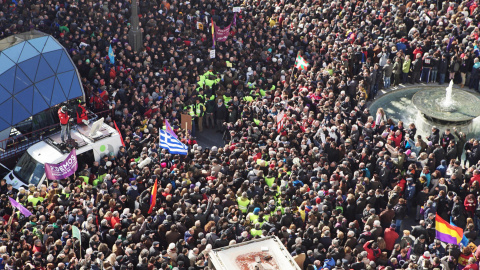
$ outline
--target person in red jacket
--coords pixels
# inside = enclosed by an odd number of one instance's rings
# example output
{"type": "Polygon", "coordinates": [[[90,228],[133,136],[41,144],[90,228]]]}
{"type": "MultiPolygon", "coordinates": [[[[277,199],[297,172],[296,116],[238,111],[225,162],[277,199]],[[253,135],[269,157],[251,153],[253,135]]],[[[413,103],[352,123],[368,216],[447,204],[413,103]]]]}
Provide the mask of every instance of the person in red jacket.
{"type": "Polygon", "coordinates": [[[68,114],[67,108],[66,106],[62,106],[58,111],[59,121],[60,119],[61,133],[61,139],[64,144],[65,140],[65,135],[67,135],[68,139],[71,139],[70,128],[68,122],[69,124],[70,117],[68,114]]]}
{"type": "Polygon", "coordinates": [[[381,252],[379,248],[378,247],[377,243],[374,242],[374,240],[369,240],[371,241],[366,242],[363,247],[364,249],[367,253],[367,258],[371,261],[375,261],[379,256],[381,252]]]}
{"type": "Polygon", "coordinates": [[[402,140],[402,134],[400,130],[398,130],[395,132],[391,131],[388,139],[393,141],[395,143],[395,147],[399,147],[402,140]]]}
{"type": "Polygon", "coordinates": [[[470,257],[468,260],[468,263],[463,270],[479,270],[479,266],[476,262],[475,258],[474,257],[470,257]]]}
{"type": "Polygon", "coordinates": [[[477,204],[475,196],[472,194],[468,194],[470,195],[467,195],[464,201],[465,212],[467,213],[468,217],[474,217],[476,206],[477,208],[477,204]]]}
{"type": "Polygon", "coordinates": [[[386,249],[389,253],[390,254],[394,248],[395,243],[399,236],[399,234],[394,230],[396,230],[396,226],[395,224],[391,224],[389,228],[385,229],[384,234],[384,238],[386,245],[386,249]]]}
{"type": "Polygon", "coordinates": [[[479,182],[480,184],[480,171],[478,170],[474,170],[473,175],[474,176],[470,179],[469,184],[469,186],[472,186],[474,182],[479,182]]]}
{"type": "Polygon", "coordinates": [[[88,125],[88,114],[86,109],[85,106],[86,103],[83,100],[77,107],[76,111],[77,115],[77,124],[82,124],[88,125]]]}

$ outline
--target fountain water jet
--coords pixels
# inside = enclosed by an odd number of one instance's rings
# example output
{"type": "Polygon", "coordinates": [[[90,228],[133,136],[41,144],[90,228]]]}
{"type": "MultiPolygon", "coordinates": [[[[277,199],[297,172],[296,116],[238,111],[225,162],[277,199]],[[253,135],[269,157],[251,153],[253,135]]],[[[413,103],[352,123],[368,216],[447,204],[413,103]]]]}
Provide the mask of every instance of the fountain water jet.
{"type": "Polygon", "coordinates": [[[455,110],[456,109],[454,105],[454,103],[452,97],[453,84],[453,80],[451,80],[448,87],[446,89],[446,94],[444,98],[440,101],[442,111],[451,112],[455,110]]]}
{"type": "Polygon", "coordinates": [[[446,90],[446,91],[436,87],[429,88],[416,92],[412,98],[412,102],[416,107],[428,120],[439,123],[447,123],[454,124],[467,123],[480,115],[479,97],[473,93],[459,89],[455,89],[453,93],[453,81],[450,81],[450,83],[446,90]]]}

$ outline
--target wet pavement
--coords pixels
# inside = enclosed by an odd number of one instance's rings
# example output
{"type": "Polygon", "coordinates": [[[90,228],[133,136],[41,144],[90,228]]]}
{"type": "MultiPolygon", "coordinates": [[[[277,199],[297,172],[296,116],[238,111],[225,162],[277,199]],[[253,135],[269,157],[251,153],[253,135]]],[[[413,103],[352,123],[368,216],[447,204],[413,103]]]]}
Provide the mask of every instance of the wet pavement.
{"type": "Polygon", "coordinates": [[[197,131],[196,133],[197,143],[204,148],[208,147],[210,148],[213,146],[222,147],[225,145],[223,139],[222,140],[223,135],[222,133],[218,133],[217,134],[216,129],[208,129],[204,128],[204,129],[201,133],[197,131]]]}

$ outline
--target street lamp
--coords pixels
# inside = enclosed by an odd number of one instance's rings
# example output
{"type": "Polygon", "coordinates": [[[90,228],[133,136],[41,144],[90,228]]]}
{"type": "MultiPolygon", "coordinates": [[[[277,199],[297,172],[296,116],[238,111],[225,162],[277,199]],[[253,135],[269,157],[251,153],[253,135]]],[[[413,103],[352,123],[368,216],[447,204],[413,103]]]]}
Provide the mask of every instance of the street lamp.
{"type": "Polygon", "coordinates": [[[135,52],[138,52],[142,47],[143,38],[142,37],[142,32],[139,26],[138,8],[139,4],[139,0],[132,0],[132,8],[131,23],[131,27],[128,34],[129,36],[129,42],[135,52]]]}

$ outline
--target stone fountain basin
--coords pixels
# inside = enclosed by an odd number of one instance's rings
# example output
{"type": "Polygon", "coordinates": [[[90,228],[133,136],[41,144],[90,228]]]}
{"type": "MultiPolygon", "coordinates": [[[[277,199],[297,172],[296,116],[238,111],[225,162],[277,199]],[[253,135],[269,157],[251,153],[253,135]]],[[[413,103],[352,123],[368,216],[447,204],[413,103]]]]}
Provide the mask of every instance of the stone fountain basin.
{"type": "MultiPolygon", "coordinates": [[[[372,115],[375,115],[378,108],[383,108],[387,114],[387,118],[391,118],[394,122],[403,121],[406,128],[411,123],[415,123],[417,130],[417,134],[421,135],[424,139],[431,134],[431,126],[436,125],[442,132],[447,128],[457,127],[458,131],[462,131],[467,134],[467,138],[476,137],[474,138],[480,137],[480,116],[470,121],[462,121],[454,123],[446,121],[431,121],[419,110],[415,106],[412,102],[412,99],[415,94],[419,92],[431,89],[442,89],[442,100],[445,95],[445,88],[449,85],[432,85],[434,84],[427,85],[417,84],[415,85],[410,85],[394,90],[388,92],[376,98],[369,106],[370,111],[372,115]]],[[[453,93],[460,91],[464,91],[454,86],[453,93]]],[[[477,99],[471,99],[477,102],[477,99]]],[[[480,107],[480,103],[479,102],[477,106],[480,107]]],[[[430,100],[435,100],[435,98],[432,99],[428,98],[430,100]]],[[[477,96],[474,92],[473,96],[477,96]]]]}
{"type": "Polygon", "coordinates": [[[425,89],[419,91],[413,95],[412,102],[419,111],[423,113],[426,117],[431,119],[449,122],[463,122],[470,121],[479,116],[480,116],[480,98],[474,94],[457,88],[453,89],[452,96],[453,105],[449,108],[445,108],[443,105],[443,99],[444,101],[446,91],[440,87],[425,89]]]}

